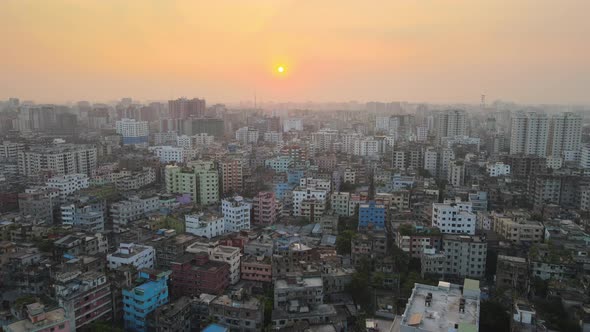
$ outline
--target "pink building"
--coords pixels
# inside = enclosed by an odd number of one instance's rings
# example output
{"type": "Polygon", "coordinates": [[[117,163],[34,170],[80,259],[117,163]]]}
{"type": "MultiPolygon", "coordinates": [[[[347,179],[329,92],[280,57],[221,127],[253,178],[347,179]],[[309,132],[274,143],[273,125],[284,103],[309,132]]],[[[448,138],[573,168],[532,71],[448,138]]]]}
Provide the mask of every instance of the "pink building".
{"type": "Polygon", "coordinates": [[[264,282],[272,282],[272,268],[271,261],[270,257],[264,256],[246,256],[246,258],[242,259],[241,266],[241,279],[246,280],[264,282]]]}
{"type": "Polygon", "coordinates": [[[277,220],[277,205],[275,195],[273,192],[259,192],[257,196],[254,197],[253,202],[253,224],[269,225],[274,224],[277,220]]]}

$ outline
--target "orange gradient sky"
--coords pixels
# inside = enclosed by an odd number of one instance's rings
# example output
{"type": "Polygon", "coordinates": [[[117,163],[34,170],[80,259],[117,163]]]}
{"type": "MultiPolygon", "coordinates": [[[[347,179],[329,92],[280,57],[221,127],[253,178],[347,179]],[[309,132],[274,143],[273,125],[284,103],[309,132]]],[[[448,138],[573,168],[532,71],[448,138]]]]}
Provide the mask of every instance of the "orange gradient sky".
{"type": "Polygon", "coordinates": [[[590,103],[590,1],[586,0],[419,0],[316,0],[219,0],[211,1],[133,0],[1,0],[0,7],[0,98],[17,97],[45,102],[59,102],[71,100],[110,100],[128,96],[138,99],[166,99],[179,96],[204,97],[210,102],[229,102],[252,99],[255,91],[260,99],[277,101],[398,100],[444,102],[478,102],[482,92],[491,100],[496,98],[533,103],[590,103]],[[276,68],[285,65],[285,74],[277,75],[276,68]]]}

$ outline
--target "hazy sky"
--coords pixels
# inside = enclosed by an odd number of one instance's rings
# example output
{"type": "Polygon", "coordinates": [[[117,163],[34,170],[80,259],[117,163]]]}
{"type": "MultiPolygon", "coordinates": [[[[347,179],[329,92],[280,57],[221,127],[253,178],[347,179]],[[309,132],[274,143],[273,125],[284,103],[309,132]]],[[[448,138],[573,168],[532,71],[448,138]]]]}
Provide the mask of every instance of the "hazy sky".
{"type": "Polygon", "coordinates": [[[488,101],[498,98],[520,102],[576,103],[590,101],[590,0],[418,0],[182,0],[0,0],[0,98],[17,97],[47,102],[71,100],[110,100],[128,96],[139,99],[166,99],[179,96],[205,97],[209,102],[251,100],[256,90],[259,99],[280,101],[393,100],[478,103],[480,93],[488,94],[488,101]],[[285,65],[286,73],[279,77],[275,70],[277,65],[285,65]]]}

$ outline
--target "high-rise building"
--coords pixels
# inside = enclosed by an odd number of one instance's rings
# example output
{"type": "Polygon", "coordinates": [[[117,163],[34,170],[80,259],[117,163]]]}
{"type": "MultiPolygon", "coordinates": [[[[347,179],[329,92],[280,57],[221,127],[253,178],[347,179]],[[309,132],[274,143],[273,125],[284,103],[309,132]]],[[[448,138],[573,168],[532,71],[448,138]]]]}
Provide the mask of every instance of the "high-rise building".
{"type": "Polygon", "coordinates": [[[562,114],[553,116],[551,120],[548,147],[548,155],[559,157],[567,151],[575,151],[579,150],[581,144],[582,128],[582,117],[576,114],[569,112],[567,112],[562,114]]]}
{"type": "Polygon", "coordinates": [[[204,117],[206,109],[206,101],[203,99],[194,98],[192,99],[181,98],[174,100],[169,100],[169,113],[171,118],[176,119],[185,119],[192,116],[195,117],[204,117]]]}
{"type": "Polygon", "coordinates": [[[236,193],[240,193],[243,189],[243,178],[242,161],[239,159],[228,159],[219,162],[219,172],[221,176],[221,181],[222,187],[221,192],[225,195],[236,193]]]}
{"type": "Polygon", "coordinates": [[[512,117],[510,150],[510,154],[518,154],[533,155],[545,157],[547,153],[547,145],[549,133],[549,121],[546,115],[534,112],[522,113],[524,112],[519,112],[512,117]]]}
{"type": "Polygon", "coordinates": [[[36,176],[43,172],[48,172],[54,175],[64,175],[78,173],[83,173],[90,176],[97,166],[97,151],[96,147],[84,145],[66,144],[57,144],[50,146],[34,146],[28,151],[22,151],[18,153],[19,174],[30,176],[36,176]]]}
{"type": "Polygon", "coordinates": [[[465,111],[461,110],[447,110],[447,111],[436,113],[434,120],[434,128],[436,132],[437,143],[444,137],[462,136],[466,135],[466,115],[465,111]]]}
{"type": "Polygon", "coordinates": [[[166,166],[165,173],[166,189],[168,193],[181,194],[187,194],[191,195],[191,200],[196,203],[203,205],[207,205],[217,203],[219,199],[219,177],[217,171],[213,162],[203,161],[193,161],[188,168],[182,169],[181,167],[172,165],[166,166]]]}
{"type": "Polygon", "coordinates": [[[122,135],[124,145],[147,146],[148,143],[149,131],[148,121],[138,121],[131,119],[125,118],[121,120],[116,122],[116,133],[122,135]]]}
{"type": "Polygon", "coordinates": [[[223,137],[224,133],[224,123],[222,119],[210,118],[195,118],[191,117],[182,121],[182,134],[192,136],[203,133],[214,136],[217,138],[223,137]]]}

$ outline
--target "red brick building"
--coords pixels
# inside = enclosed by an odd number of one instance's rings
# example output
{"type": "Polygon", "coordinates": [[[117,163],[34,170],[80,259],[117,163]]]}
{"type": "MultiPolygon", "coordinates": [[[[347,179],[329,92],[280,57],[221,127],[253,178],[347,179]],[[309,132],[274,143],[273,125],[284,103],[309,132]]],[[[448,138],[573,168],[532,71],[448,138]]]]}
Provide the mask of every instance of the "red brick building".
{"type": "Polygon", "coordinates": [[[171,267],[172,273],[170,279],[171,293],[173,297],[188,296],[198,296],[202,293],[215,294],[222,294],[226,287],[228,287],[230,279],[230,268],[229,264],[215,261],[210,261],[206,253],[200,253],[198,254],[186,254],[171,262],[171,267]]]}

